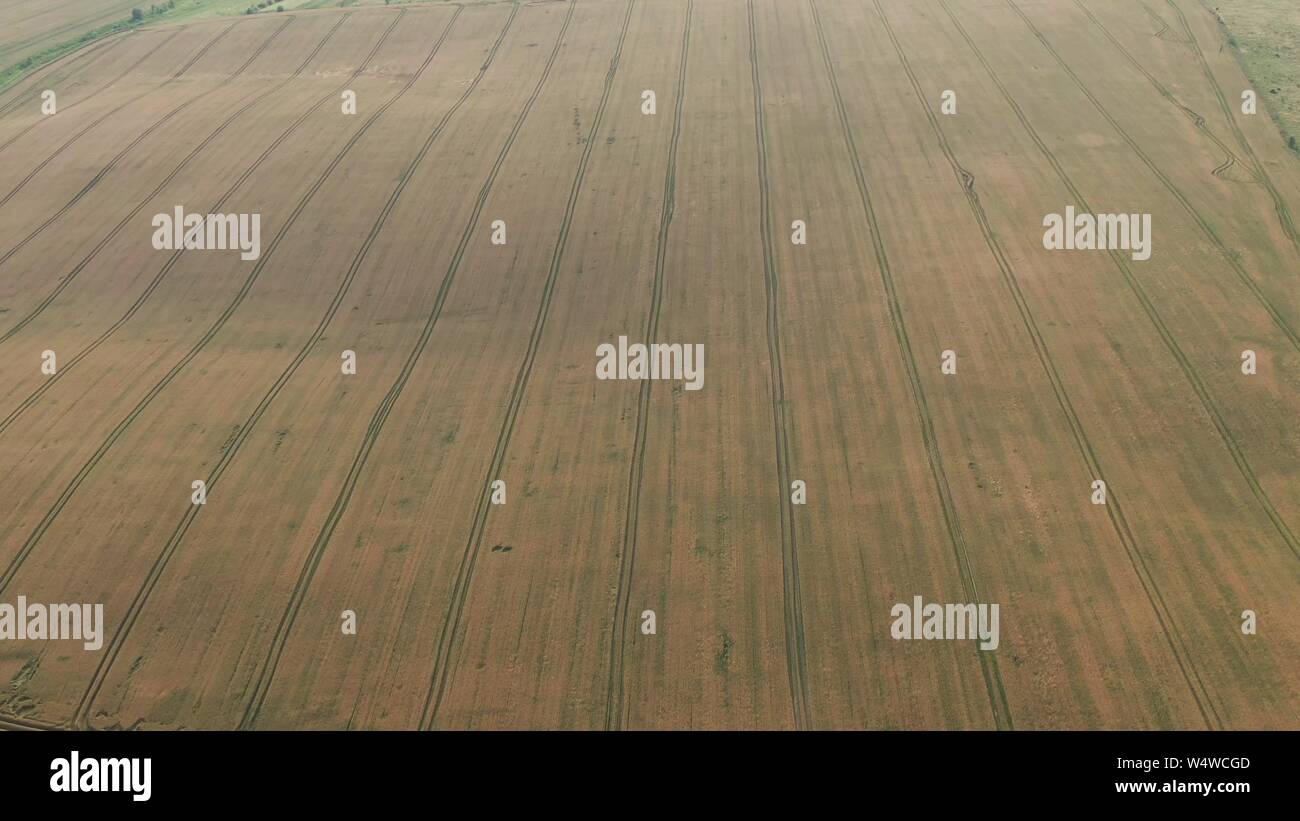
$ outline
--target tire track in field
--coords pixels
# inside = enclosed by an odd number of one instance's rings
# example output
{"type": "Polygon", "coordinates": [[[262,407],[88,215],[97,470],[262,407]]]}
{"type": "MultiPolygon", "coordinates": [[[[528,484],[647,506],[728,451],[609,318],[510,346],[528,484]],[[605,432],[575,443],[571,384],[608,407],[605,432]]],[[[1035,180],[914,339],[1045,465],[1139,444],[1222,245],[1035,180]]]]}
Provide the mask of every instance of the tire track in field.
{"type": "MultiPolygon", "coordinates": [[[[1226,100],[1182,11],[1170,0],[1166,0],[1178,16],[1188,39],[1175,41],[1191,48],[1197,56],[1209,84],[1216,96],[1225,119],[1239,144],[1253,164],[1253,169],[1246,172],[1268,191],[1283,231],[1296,249],[1300,252],[1300,245],[1288,206],[1277,190],[1236,121],[1226,100]]],[[[1213,172],[1218,177],[1235,163],[1236,158],[1234,153],[1207,128],[1204,118],[1182,103],[1131,55],[1080,0],[1073,1],[1092,20],[1111,42],[1157,89],[1162,95],[1186,114],[1227,154],[1227,161],[1213,172]]],[[[1161,19],[1143,0],[1143,7],[1154,19],[1161,19]]]]}
{"type": "MultiPolygon", "coordinates": [[[[1293,554],[1300,560],[1300,542],[1276,510],[1258,480],[1226,423],[1221,411],[1213,401],[1191,362],[1185,355],[1133,274],[1128,262],[1114,250],[1107,252],[1121,268],[1172,352],[1179,361],[1188,380],[1192,384],[1229,450],[1236,464],[1256,498],[1293,554]]],[[[1094,105],[1157,175],[1164,179],[1131,139],[1110,116],[1013,0],[1005,1],[1017,13],[1037,39],[1094,105]]],[[[1166,187],[1176,195],[1219,248],[1242,280],[1249,285],[1299,351],[1300,340],[1273,308],[1208,225],[1169,182],[1166,187]]],[[[1070,191],[1079,198],[1079,203],[1091,211],[1070,181],[1070,191]]],[[[938,0],[947,9],[947,0],[938,0]]]]}
{"type": "MultiPolygon", "coordinates": [[[[120,318],[89,345],[66,362],[0,422],[0,436],[23,413],[39,400],[70,369],[93,352],[134,316],[179,261],[185,250],[179,247],[174,252],[137,299],[120,318]]],[[[312,103],[235,181],[206,213],[220,213],[226,202],[278,147],[294,133],[321,105],[338,93],[363,72],[407,10],[400,9],[394,19],[356,70],[341,84],[312,103]]],[[[52,301],[67,283],[92,259],[88,256],[64,278],[43,306],[52,301]]],[[[302,71],[324,45],[323,41],[295,73],[302,71]]],[[[105,238],[92,252],[93,257],[112,236],[105,238]]],[[[135,210],[137,211],[159,192],[156,191],[135,210]]],[[[253,100],[245,109],[259,101],[253,100]]],[[[331,30],[327,40],[335,31],[331,30]]]]}
{"type": "MultiPolygon", "coordinates": [[[[28,173],[10,192],[0,199],[0,208],[5,205],[41,171],[80,138],[108,118],[135,102],[159,91],[174,82],[198,59],[236,25],[232,24],[211,41],[179,72],[171,78],[158,86],[140,93],[102,115],[74,134],[28,173]]],[[[222,89],[224,85],[218,84],[194,97],[190,98],[155,122],[117,155],[72,200],[50,220],[56,219],[96,185],[115,165],[125,153],[174,116],[208,95],[222,89]]],[[[272,40],[291,22],[291,17],[272,33],[271,37],[235,72],[229,77],[228,81],[238,77],[272,40]]],[[[0,258],[0,265],[47,226],[48,221],[0,258]]]]}
{"type": "MultiPolygon", "coordinates": [[[[102,250],[157,196],[198,156],[241,115],[294,80],[317,55],[350,14],[348,12],[328,33],[291,75],[266,91],[254,92],[248,102],[235,111],[200,143],[148,194],[110,230],[70,272],[58,281],[55,287],[29,312],[0,336],[0,345],[10,339],[38,317],[49,305],[53,303],[102,250]]],[[[11,423],[16,414],[12,414],[0,423],[0,434],[11,423]]],[[[43,392],[44,388],[51,386],[59,374],[55,373],[37,392],[43,392]]]]}
{"type": "Polygon", "coordinates": [[[1144,10],[1151,20],[1161,27],[1150,36],[1181,45],[1188,45],[1187,43],[1170,33],[1170,25],[1146,3],[1145,0],[1139,0],[1144,10]]]}
{"type": "Polygon", "coordinates": [[[495,180],[535,101],[539,97],[563,44],[576,4],[570,1],[562,26],[532,93],[526,101],[475,200],[475,204],[435,298],[435,302],[417,344],[410,353],[399,374],[375,412],[333,505],[309,553],[277,627],[277,631],[254,683],[253,691],[240,722],[239,729],[252,729],[271,686],[286,641],[334,530],[345,512],[363,469],[389,415],[421,355],[441,314],[442,308],[495,180]]]}
{"type": "MultiPolygon", "coordinates": [[[[116,165],[121,159],[155,130],[179,113],[208,95],[222,89],[223,85],[216,86],[182,103],[158,120],[115,155],[92,179],[59,210],[0,257],[0,268],[19,251],[72,208],[95,187],[116,165]]],[[[43,168],[70,146],[72,142],[104,118],[101,117],[61,146],[56,152],[30,172],[18,186],[0,202],[1,207],[43,168]]],[[[258,57],[289,20],[283,25],[272,34],[229,79],[233,79],[258,57]]],[[[217,36],[219,40],[229,28],[217,36]]],[[[215,44],[216,39],[207,45],[215,44]]]]}
{"type": "Polygon", "coordinates": [[[1144,164],[1178,202],[1222,255],[1242,283],[1249,289],[1256,299],[1295,348],[1300,352],[1300,337],[1251,277],[1206,219],[1196,209],[1177,186],[1155,165],[1134,139],[1118,122],[1092,93],[1041,32],[1013,0],[1006,0],[1009,7],[1018,15],[1044,48],[1144,164]]]}
{"type": "Polygon", "coordinates": [[[792,460],[789,425],[789,404],[785,393],[779,310],[780,289],[772,237],[772,221],[767,144],[767,122],[758,63],[759,55],[753,0],[747,0],[749,55],[755,116],[754,126],[758,161],[758,184],[760,199],[760,234],[762,247],[766,304],[766,330],[779,493],[782,535],[783,589],[783,611],[785,650],[795,729],[810,729],[811,719],[808,692],[805,639],[797,555],[797,535],[792,506],[790,464],[792,460]]]}
{"type": "MultiPolygon", "coordinates": [[[[286,140],[322,105],[331,99],[357,77],[362,74],[394,29],[407,10],[399,9],[389,27],[383,32],[370,51],[351,75],[332,91],[323,95],[308,107],[299,118],[272,143],[252,165],[251,164],[209,211],[218,212],[225,203],[272,153],[286,140]]],[[[97,347],[129,320],[180,258],[182,251],[177,250],[143,294],[126,314],[88,348],[61,369],[59,375],[97,347]]],[[[0,424],[0,434],[11,423],[17,412],[0,424]]],[[[40,390],[33,396],[37,398],[45,391],[40,390]]],[[[47,724],[47,728],[57,728],[59,725],[47,724]]],[[[20,409],[24,411],[33,398],[20,409]]],[[[58,379],[58,374],[50,379],[58,379]]]]}
{"type": "MultiPolygon", "coordinates": [[[[136,101],[170,85],[182,76],[214,46],[230,32],[239,23],[233,23],[223,29],[187,61],[182,67],[167,80],[151,89],[147,90],[125,102],[102,116],[84,128],[57,149],[54,154],[41,163],[12,191],[0,200],[0,205],[4,204],[40,170],[83,134],[100,123],[109,116],[136,101]]],[[[237,76],[243,67],[232,76],[237,76]]],[[[279,33],[278,29],[273,35],[279,33]]]]}
{"type": "MultiPolygon", "coordinates": [[[[1243,453],[1233,438],[1221,412],[1211,397],[1193,366],[1166,325],[1122,254],[1110,249],[1108,255],[1138,300],[1148,318],[1184,374],[1253,494],[1293,554],[1300,559],[1300,546],[1287,525],[1277,513],[1255,476],[1243,453]]],[[[937,0],[940,5],[992,80],[1028,135],[1084,211],[1095,213],[1082,194],[1030,122],[1016,101],[950,8],[946,0],[937,0]]]]}
{"type": "MultiPolygon", "coordinates": [[[[148,406],[201,352],[218,333],[244,300],[273,255],[276,249],[326,180],[369,129],[420,77],[432,58],[432,53],[396,94],[382,105],[353,135],[298,202],[282,227],[269,244],[235,296],[212,325],[186,355],[174,365],[119,423],[73,478],[27,539],[0,579],[0,593],[7,587],[41,538],[84,480],[134,421],[148,406]]],[[[458,7],[454,15],[458,16],[463,7],[458,7]]]]}
{"type": "Polygon", "coordinates": [[[44,731],[63,730],[61,726],[40,720],[6,715],[0,718],[0,731],[44,731]]]}
{"type": "MultiPolygon", "coordinates": [[[[295,357],[275,381],[243,424],[205,481],[210,492],[232,462],[266,412],[319,342],[338,312],[363,264],[405,189],[438,138],[463,104],[469,99],[490,67],[520,8],[519,4],[512,4],[511,11],[499,35],[477,74],[458,99],[442,116],[430,132],[424,143],[399,178],[399,182],[379,214],[316,328],[295,357]]],[[[77,727],[87,728],[93,704],[113,663],[171,557],[178,548],[199,512],[199,506],[191,505],[176,527],[132,602],[77,711],[74,722],[77,727]]],[[[459,6],[434,47],[435,54],[447,38],[463,6],[459,6]]]]}
{"type": "Polygon", "coordinates": [[[11,85],[0,91],[0,96],[16,91],[18,84],[26,80],[32,80],[31,87],[17,92],[12,99],[0,105],[0,118],[5,117],[22,104],[33,99],[30,94],[39,85],[48,86],[55,82],[61,82],[69,76],[74,65],[83,59],[92,57],[102,50],[105,54],[112,48],[126,41],[132,31],[119,36],[105,38],[90,42],[40,67],[31,74],[19,78],[11,85]]]}
{"type": "MultiPolygon", "coordinates": [[[[630,594],[633,582],[640,499],[643,476],[652,380],[646,379],[640,384],[635,440],[630,464],[623,544],[610,645],[605,730],[620,730],[624,728],[624,656],[630,594]]],[[[670,228],[675,208],[675,185],[678,148],[686,90],[686,82],[693,0],[688,0],[682,39],[674,115],[662,201],[651,302],[644,338],[649,343],[656,340],[662,301],[664,272],[670,228]]]]}
{"type": "Polygon", "coordinates": [[[885,29],[939,145],[962,188],[969,209],[1007,285],[1040,363],[1051,385],[1057,402],[1069,425],[1075,445],[1090,475],[1106,482],[1109,492],[1106,508],[1110,521],[1159,624],[1172,654],[1206,724],[1210,729],[1222,729],[1222,723],[1172,616],[1138,546],[1113,487],[1101,467],[1099,458],[1075,409],[1045,340],[1019,283],[1019,278],[986,213],[975,186],[975,177],[961,165],[949,143],[939,121],[927,103],[925,94],[888,19],[882,14],[885,29]]]}
{"type": "Polygon", "coordinates": [[[490,507],[490,485],[493,477],[500,475],[517,416],[527,388],[546,322],[582,186],[619,66],[635,0],[628,0],[618,40],[606,75],[601,97],[592,121],[570,192],[529,343],[509,401],[505,418],[495,444],[491,463],[483,483],[473,525],[458,569],[446,620],[440,635],[434,669],[424,710],[423,729],[433,729],[449,682],[454,677],[455,665],[450,656],[461,638],[461,618],[470,593],[474,567],[479,554],[490,507]]]}
{"type": "MultiPolygon", "coordinates": [[[[185,28],[181,27],[176,29],[153,48],[106,84],[90,95],[58,109],[59,113],[64,113],[108,90],[137,68],[182,32],[185,28]]],[[[0,154],[14,142],[48,120],[46,116],[30,124],[0,145],[0,154]]]]}
{"type": "MultiPolygon", "coordinates": [[[[11,20],[10,23],[15,25],[29,21],[49,14],[56,9],[51,5],[40,5],[37,10],[15,20],[11,20]]],[[[110,13],[121,13],[124,9],[129,10],[131,4],[127,4],[124,8],[119,8],[112,12],[100,10],[100,13],[106,15],[110,13]]],[[[11,43],[3,46],[3,50],[10,50],[15,47],[16,43],[11,43]]],[[[84,20],[80,22],[65,24],[66,25],[78,26],[83,25],[88,21],[84,20]]],[[[45,35],[32,35],[29,39],[37,39],[45,35]]],[[[56,29],[61,24],[56,21],[55,25],[56,29]]],[[[14,2],[15,6],[22,5],[18,2],[14,2]]],[[[52,31],[55,29],[51,29],[47,31],[52,31]]]]}
{"type": "Polygon", "coordinates": [[[10,44],[0,49],[0,59],[5,59],[11,54],[21,51],[27,47],[47,41],[51,41],[65,34],[81,29],[88,31],[93,31],[99,23],[115,17],[132,7],[129,3],[111,11],[61,27],[49,30],[43,33],[30,37],[25,40],[10,44]]]}
{"type": "MultiPolygon", "coordinates": [[[[88,18],[65,25],[61,30],[56,22],[56,29],[49,29],[46,34],[33,35],[26,41],[6,44],[2,50],[9,51],[22,47],[28,43],[54,36],[49,32],[64,31],[70,28],[76,28],[85,26],[99,18],[88,18]]],[[[14,25],[32,20],[50,13],[54,8],[49,5],[44,5],[39,10],[18,19],[9,22],[14,25]]],[[[109,11],[101,12],[101,18],[131,10],[131,2],[123,6],[109,11]]]]}
{"type": "Polygon", "coordinates": [[[1158,15],[1154,13],[1152,9],[1144,3],[1142,3],[1143,8],[1153,21],[1159,24],[1160,28],[1150,36],[1157,38],[1164,39],[1167,32],[1169,31],[1170,27],[1166,21],[1158,15]]]}
{"type": "Polygon", "coordinates": [[[1235,165],[1235,157],[1231,155],[1228,155],[1223,163],[1216,167],[1211,171],[1211,175],[1217,177],[1224,178],[1223,175],[1235,165]]]}
{"type": "Polygon", "coordinates": [[[1219,104],[1225,120],[1241,148],[1254,165],[1256,179],[1263,184],[1273,201],[1274,207],[1282,227],[1297,254],[1300,254],[1300,240],[1288,204],[1277,189],[1239,124],[1190,26],[1181,8],[1171,1],[1167,0],[1178,18],[1187,38],[1187,43],[1197,57],[1205,77],[1219,104]]]}
{"type": "MultiPolygon", "coordinates": [[[[1181,102],[1174,93],[1149,71],[1115,38],[1110,30],[1079,0],[1074,0],[1075,5],[1090,19],[1110,42],[1126,59],[1133,67],[1143,75],[1161,96],[1191,120],[1196,128],[1216,145],[1226,156],[1226,161],[1210,173],[1215,176],[1220,176],[1237,162],[1236,155],[1209,127],[1204,117],[1181,102]]],[[[1251,175],[1258,183],[1260,175],[1252,173],[1251,175]]]]}
{"type": "MultiPolygon", "coordinates": [[[[901,303],[897,295],[891,266],[866,178],[861,157],[844,102],[819,13],[813,4],[812,10],[819,43],[841,128],[872,242],[876,260],[886,292],[891,321],[917,413],[918,424],[927,453],[927,460],[941,505],[946,530],[953,548],[958,572],[967,601],[981,602],[978,585],[968,554],[966,541],[943,464],[937,436],[906,329],[901,303]]],[[[976,648],[995,726],[999,729],[1014,729],[1014,723],[997,660],[994,654],[976,648]]],[[[877,11],[883,18],[883,11],[877,1],[877,11]]]]}

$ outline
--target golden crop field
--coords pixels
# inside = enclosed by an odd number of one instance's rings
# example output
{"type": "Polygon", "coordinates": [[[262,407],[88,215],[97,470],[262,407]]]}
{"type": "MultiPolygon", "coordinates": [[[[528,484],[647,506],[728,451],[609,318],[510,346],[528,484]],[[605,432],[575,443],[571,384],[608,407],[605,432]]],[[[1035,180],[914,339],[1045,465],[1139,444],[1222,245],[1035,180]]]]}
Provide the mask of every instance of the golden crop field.
{"type": "MultiPolygon", "coordinates": [[[[284,11],[168,18],[96,40],[28,73],[0,94],[0,726],[15,728],[277,729],[1300,729],[1300,166],[1211,12],[1197,0],[523,0],[519,2],[288,4],[284,11]]],[[[0,38],[0,65],[15,62],[74,24],[68,12],[35,0],[0,0],[0,14],[21,24],[0,38]]],[[[132,6],[100,1],[104,15],[128,16],[132,6]]]]}

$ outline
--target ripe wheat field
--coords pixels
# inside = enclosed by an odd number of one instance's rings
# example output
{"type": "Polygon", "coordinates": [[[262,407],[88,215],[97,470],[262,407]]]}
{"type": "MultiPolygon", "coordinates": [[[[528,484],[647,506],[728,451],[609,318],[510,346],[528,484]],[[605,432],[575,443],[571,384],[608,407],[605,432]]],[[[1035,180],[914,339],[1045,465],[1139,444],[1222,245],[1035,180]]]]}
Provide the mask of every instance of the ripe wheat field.
{"type": "MultiPolygon", "coordinates": [[[[36,728],[1000,728],[1300,728],[1300,169],[1205,6],[1194,0],[555,0],[299,9],[142,26],[70,52],[0,93],[0,687],[0,724],[36,728]]],[[[0,0],[0,15],[32,17],[0,50],[15,55],[64,19],[29,3],[0,0]]]]}

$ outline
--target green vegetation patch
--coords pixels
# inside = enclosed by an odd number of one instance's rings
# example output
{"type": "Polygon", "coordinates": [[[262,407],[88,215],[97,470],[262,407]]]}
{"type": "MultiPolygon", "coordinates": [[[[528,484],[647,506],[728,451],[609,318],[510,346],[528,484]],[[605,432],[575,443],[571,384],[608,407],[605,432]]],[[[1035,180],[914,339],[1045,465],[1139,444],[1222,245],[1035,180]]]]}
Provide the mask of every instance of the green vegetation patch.
{"type": "Polygon", "coordinates": [[[1297,150],[1297,142],[1300,137],[1300,6],[1293,0],[1213,0],[1205,3],[1219,18],[1229,35],[1229,43],[1258,93],[1263,104],[1270,112],[1293,150],[1297,150]]]}
{"type": "Polygon", "coordinates": [[[168,0],[164,3],[151,5],[148,9],[141,7],[132,8],[131,17],[92,29],[73,39],[59,43],[0,70],[0,91],[4,90],[27,74],[98,39],[137,28],[160,17],[175,8],[175,0],[168,0]]]}

